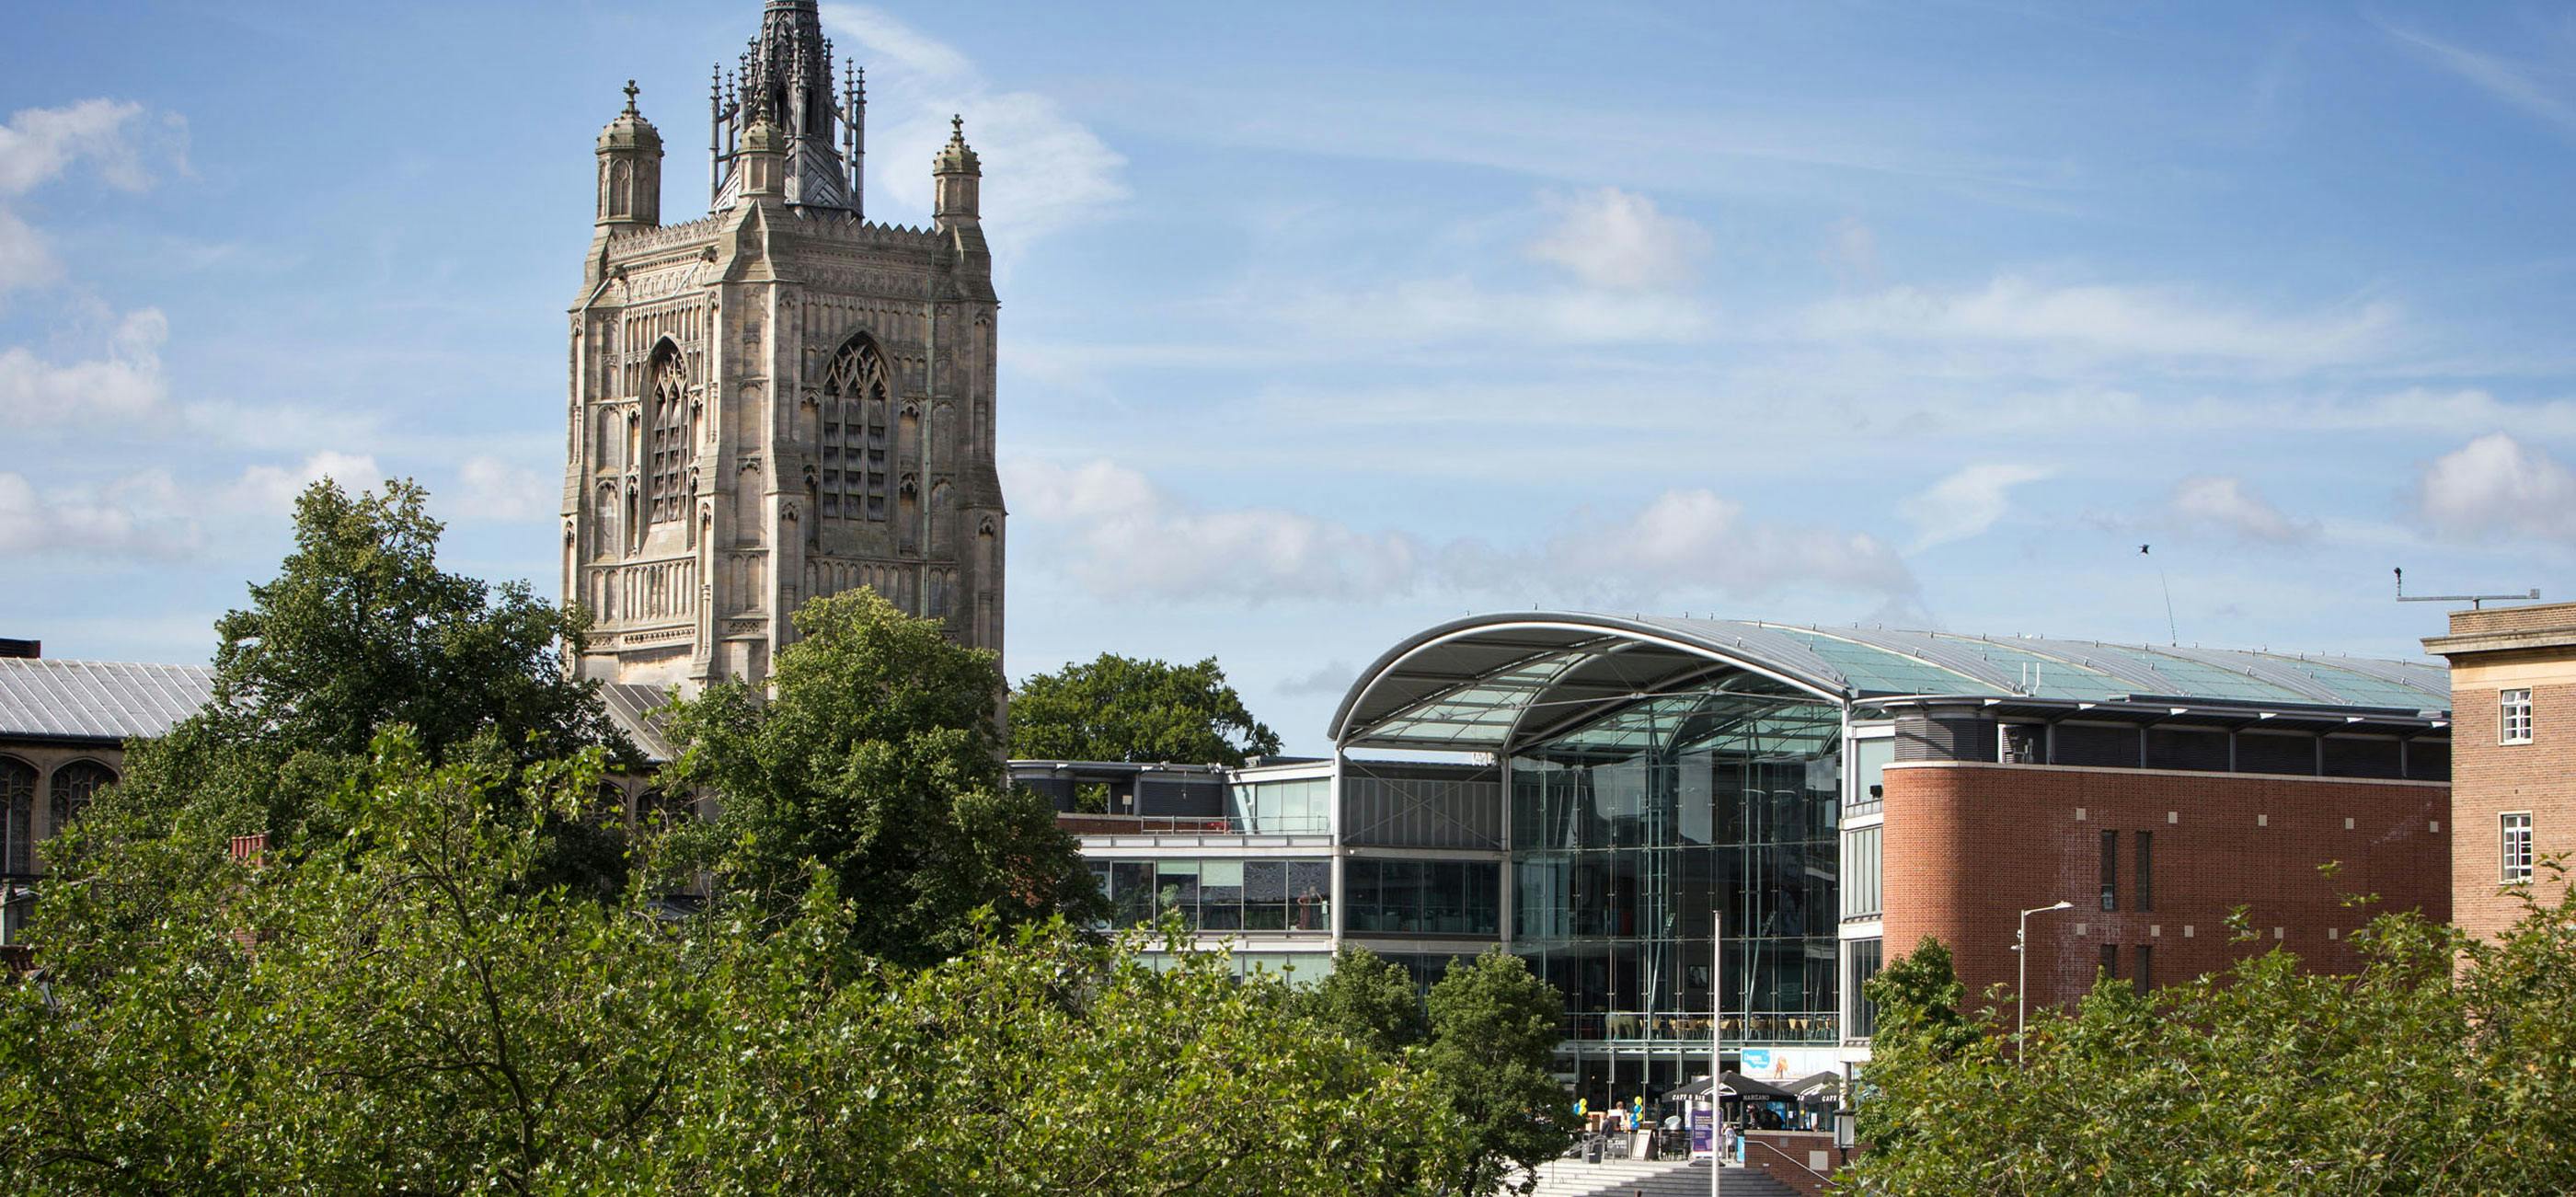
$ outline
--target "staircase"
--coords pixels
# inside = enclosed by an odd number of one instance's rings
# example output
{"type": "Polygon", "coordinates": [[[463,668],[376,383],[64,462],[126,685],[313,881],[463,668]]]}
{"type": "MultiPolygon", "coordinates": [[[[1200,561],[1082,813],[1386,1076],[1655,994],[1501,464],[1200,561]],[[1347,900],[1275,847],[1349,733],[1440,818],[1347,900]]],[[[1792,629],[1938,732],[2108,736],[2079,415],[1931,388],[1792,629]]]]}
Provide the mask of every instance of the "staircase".
{"type": "MultiPolygon", "coordinates": [[[[1541,1166],[1532,1197],[1707,1197],[1711,1189],[1707,1162],[1607,1160],[1595,1165],[1569,1159],[1560,1159],[1541,1166]]],[[[1753,1169],[1727,1168],[1720,1184],[1723,1197],[1798,1197],[1796,1191],[1753,1169]]]]}

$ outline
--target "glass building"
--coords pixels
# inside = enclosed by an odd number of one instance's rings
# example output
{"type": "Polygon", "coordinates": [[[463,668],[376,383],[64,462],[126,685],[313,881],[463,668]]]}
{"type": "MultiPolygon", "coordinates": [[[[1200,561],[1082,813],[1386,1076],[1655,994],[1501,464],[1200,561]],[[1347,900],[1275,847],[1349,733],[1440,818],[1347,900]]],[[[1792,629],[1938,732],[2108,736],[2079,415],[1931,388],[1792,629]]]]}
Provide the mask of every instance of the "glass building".
{"type": "Polygon", "coordinates": [[[1559,1072],[1596,1101],[1659,1090],[1707,1073],[1713,1045],[1735,1066],[1786,1080],[1863,1059],[1874,1015],[1855,994],[1883,960],[1882,786],[1891,765],[1945,761],[2406,779],[2448,777],[2447,679],[2437,665],[2041,639],[1542,612],[1475,617],[1424,630],[1393,647],[1356,678],[1333,717],[1334,757],[1236,769],[1015,761],[1014,773],[1054,794],[1125,923],[1176,908],[1207,945],[1229,941],[1242,959],[1320,977],[1338,945],[1364,945],[1429,985],[1452,960],[1501,944],[1567,997],[1559,1072]]]}

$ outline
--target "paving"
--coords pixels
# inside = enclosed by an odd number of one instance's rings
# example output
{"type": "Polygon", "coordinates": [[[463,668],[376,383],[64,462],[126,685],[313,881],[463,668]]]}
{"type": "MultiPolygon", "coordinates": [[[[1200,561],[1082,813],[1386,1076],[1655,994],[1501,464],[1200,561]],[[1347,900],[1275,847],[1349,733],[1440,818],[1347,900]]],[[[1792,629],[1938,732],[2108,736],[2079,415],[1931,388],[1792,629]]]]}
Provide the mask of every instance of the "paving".
{"type": "MultiPolygon", "coordinates": [[[[1541,1166],[1533,1197],[1708,1197],[1710,1178],[1706,1162],[1607,1160],[1595,1165],[1565,1158],[1541,1166]]],[[[1741,1168],[1727,1168],[1721,1182],[1723,1197],[1797,1197],[1796,1191],[1757,1171],[1741,1168]]]]}

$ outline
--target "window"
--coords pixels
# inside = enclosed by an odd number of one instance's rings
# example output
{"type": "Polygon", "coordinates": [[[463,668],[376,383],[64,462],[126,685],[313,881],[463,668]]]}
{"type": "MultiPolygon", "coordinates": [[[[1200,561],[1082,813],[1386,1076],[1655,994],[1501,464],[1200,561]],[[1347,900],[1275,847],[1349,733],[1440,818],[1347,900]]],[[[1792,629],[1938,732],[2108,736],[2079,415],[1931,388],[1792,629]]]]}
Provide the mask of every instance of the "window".
{"type": "Polygon", "coordinates": [[[2152,853],[2153,833],[2148,831],[2135,832],[2135,871],[2133,887],[2133,909],[2139,911],[2152,911],[2152,853]]]}
{"type": "Polygon", "coordinates": [[[648,462],[650,470],[648,498],[649,522],[658,523],[683,519],[687,501],[684,485],[690,450],[686,370],[677,351],[667,346],[655,358],[649,390],[648,462]]]}
{"type": "Polygon", "coordinates": [[[117,779],[113,771],[95,761],[78,761],[56,769],[50,785],[52,819],[48,834],[58,834],[84,811],[99,790],[113,785],[117,779]]]}
{"type": "Polygon", "coordinates": [[[2117,911],[2117,831],[2105,831],[2100,833],[2100,910],[2106,911],[2117,911]]]}
{"type": "Polygon", "coordinates": [[[1851,1000],[1851,1021],[1846,1035],[1855,1038],[1868,1038],[1874,1034],[1876,1006],[1865,994],[1865,984],[1880,972],[1882,957],[1882,939],[1848,940],[1844,945],[1846,964],[1846,990],[1851,1000]]]}
{"type": "Polygon", "coordinates": [[[38,775],[34,767],[15,759],[0,757],[0,874],[27,874],[33,872],[32,821],[38,775]]]}
{"type": "Polygon", "coordinates": [[[1499,934],[1499,866],[1490,862],[1396,860],[1353,858],[1344,863],[1344,880],[1350,906],[1346,914],[1346,929],[1353,933],[1372,933],[1494,936],[1499,934]]]}
{"type": "Polygon", "coordinates": [[[1331,929],[1331,863],[1321,860],[1164,859],[1157,861],[1093,862],[1092,871],[1112,905],[1114,926],[1134,926],[1152,922],[1165,911],[1176,911],[1188,929],[1226,933],[1241,930],[1322,932],[1331,929]]]}
{"type": "Polygon", "coordinates": [[[872,343],[860,337],[841,348],[828,371],[819,400],[817,500],[823,515],[847,519],[886,520],[889,443],[889,389],[884,362],[872,343]]]}
{"type": "Polygon", "coordinates": [[[2144,994],[2153,987],[2153,946],[2141,944],[2135,948],[2136,968],[2133,983],[2137,993],[2144,994]]]}
{"type": "Polygon", "coordinates": [[[1843,917],[1847,919],[1875,917],[1882,913],[1882,829],[1876,825],[1845,832],[1842,875],[1843,917]]]}
{"type": "Polygon", "coordinates": [[[2116,945],[2106,943],[2100,946],[2100,977],[2115,979],[2119,978],[2118,950],[2116,945]]]}
{"type": "Polygon", "coordinates": [[[2531,691],[2527,689],[2510,689],[2500,691],[2500,744],[2527,744],[2532,742],[2532,724],[2531,691]]]}
{"type": "Polygon", "coordinates": [[[2508,885],[2530,883],[2533,874],[2532,816],[2528,811],[2501,814],[2501,882],[2508,885]]]}

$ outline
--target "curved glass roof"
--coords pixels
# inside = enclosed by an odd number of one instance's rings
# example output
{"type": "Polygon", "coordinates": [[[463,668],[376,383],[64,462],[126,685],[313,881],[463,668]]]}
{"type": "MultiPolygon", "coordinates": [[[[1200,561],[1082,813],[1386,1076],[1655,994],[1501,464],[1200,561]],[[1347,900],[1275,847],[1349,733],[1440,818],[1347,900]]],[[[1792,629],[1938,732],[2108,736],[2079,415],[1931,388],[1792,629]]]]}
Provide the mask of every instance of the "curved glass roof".
{"type": "Polygon", "coordinates": [[[2444,712],[2450,701],[2447,671],[2437,663],[1882,629],[1805,627],[1765,622],[1548,612],[1481,615],[1427,629],[1392,648],[1356,680],[1335,714],[1330,734],[1342,745],[1487,751],[1530,739],[1641,697],[1718,688],[1764,694],[1776,702],[1842,704],[1887,697],[1981,697],[2108,701],[2133,698],[2379,711],[2444,712]]]}

